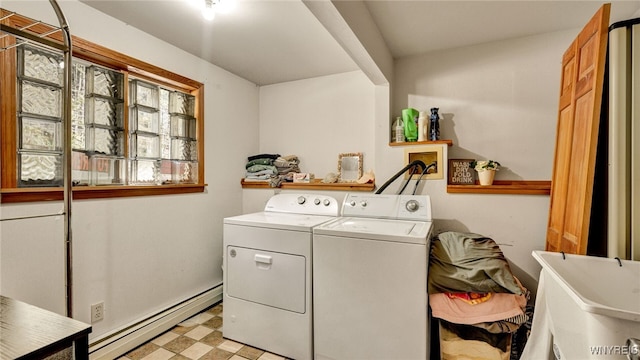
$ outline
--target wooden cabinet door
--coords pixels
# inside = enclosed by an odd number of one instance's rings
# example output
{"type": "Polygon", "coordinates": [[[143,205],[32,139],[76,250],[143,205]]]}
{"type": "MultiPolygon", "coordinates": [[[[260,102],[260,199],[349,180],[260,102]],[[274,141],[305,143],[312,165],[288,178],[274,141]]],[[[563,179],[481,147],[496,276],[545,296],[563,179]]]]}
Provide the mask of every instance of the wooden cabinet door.
{"type": "Polygon", "coordinates": [[[586,254],[595,169],[595,162],[605,66],[610,4],[604,4],[587,24],[563,55],[557,132],[546,246],[546,251],[564,251],[565,253],[586,254]]]}

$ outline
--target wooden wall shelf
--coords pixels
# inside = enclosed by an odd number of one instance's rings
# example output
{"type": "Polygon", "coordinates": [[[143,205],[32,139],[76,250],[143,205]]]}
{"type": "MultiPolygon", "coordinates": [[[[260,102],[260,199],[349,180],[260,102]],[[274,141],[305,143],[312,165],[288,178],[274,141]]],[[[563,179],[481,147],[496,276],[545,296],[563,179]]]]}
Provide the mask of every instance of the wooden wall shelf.
{"type": "Polygon", "coordinates": [[[512,194],[535,195],[549,195],[551,188],[551,181],[520,181],[498,180],[489,186],[477,185],[447,185],[447,193],[470,193],[493,194],[512,194]]]}
{"type": "Polygon", "coordinates": [[[453,144],[452,140],[438,140],[434,141],[425,141],[403,142],[393,142],[389,143],[389,146],[397,147],[402,146],[407,146],[426,145],[430,145],[443,144],[448,146],[452,146],[453,144]]]}
{"type": "MultiPolygon", "coordinates": [[[[280,189],[316,190],[335,191],[371,191],[375,190],[375,183],[369,183],[364,184],[354,183],[322,183],[320,179],[315,179],[309,183],[298,183],[284,182],[280,185],[280,189]]],[[[268,182],[246,181],[242,178],[241,182],[242,188],[259,189],[269,189],[271,188],[268,182]]]]}

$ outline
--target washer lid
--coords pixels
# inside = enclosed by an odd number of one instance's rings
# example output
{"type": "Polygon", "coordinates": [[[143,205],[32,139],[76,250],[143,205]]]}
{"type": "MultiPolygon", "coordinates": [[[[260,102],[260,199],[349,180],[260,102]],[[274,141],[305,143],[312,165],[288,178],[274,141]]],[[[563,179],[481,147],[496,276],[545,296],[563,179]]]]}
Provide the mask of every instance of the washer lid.
{"type": "Polygon", "coordinates": [[[378,219],[350,217],[345,217],[317,227],[313,229],[314,235],[327,235],[354,238],[411,243],[422,244],[426,244],[432,227],[432,222],[404,220],[378,219]]]}
{"type": "Polygon", "coordinates": [[[324,216],[286,213],[270,212],[266,211],[230,217],[224,219],[224,224],[229,224],[258,227],[309,232],[311,232],[314,227],[336,218],[332,216],[324,216]]]}

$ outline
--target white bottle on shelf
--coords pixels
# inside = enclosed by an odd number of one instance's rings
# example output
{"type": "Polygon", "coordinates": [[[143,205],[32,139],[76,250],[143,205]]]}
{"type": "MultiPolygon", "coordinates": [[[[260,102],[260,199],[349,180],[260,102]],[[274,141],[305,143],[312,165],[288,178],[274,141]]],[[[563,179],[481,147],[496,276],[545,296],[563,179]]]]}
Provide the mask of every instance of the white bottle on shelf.
{"type": "Polygon", "coordinates": [[[426,113],[427,112],[421,111],[419,112],[418,125],[418,141],[423,141],[427,140],[428,119],[426,113]]]}
{"type": "Polygon", "coordinates": [[[404,142],[405,139],[404,134],[404,124],[401,118],[402,117],[397,117],[395,122],[393,123],[392,128],[392,141],[395,142],[404,142]]]}

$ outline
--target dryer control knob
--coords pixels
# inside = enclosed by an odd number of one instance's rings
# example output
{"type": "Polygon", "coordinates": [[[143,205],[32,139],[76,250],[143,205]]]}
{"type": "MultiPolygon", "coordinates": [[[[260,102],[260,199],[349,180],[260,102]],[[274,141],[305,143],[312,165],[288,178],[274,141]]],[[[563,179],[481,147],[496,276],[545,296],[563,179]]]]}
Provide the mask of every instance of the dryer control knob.
{"type": "Polygon", "coordinates": [[[407,202],[405,206],[408,211],[410,212],[414,212],[418,210],[420,206],[417,200],[411,200],[407,202]]]}
{"type": "Polygon", "coordinates": [[[350,206],[355,207],[356,206],[356,202],[354,201],[350,201],[350,206]]]}
{"type": "Polygon", "coordinates": [[[300,204],[301,205],[305,203],[306,199],[302,196],[300,196],[300,198],[299,196],[297,200],[298,204],[300,204]]]}
{"type": "Polygon", "coordinates": [[[362,207],[366,207],[368,205],[366,201],[362,201],[361,204],[362,207]]]}
{"type": "Polygon", "coordinates": [[[328,199],[326,199],[323,201],[323,205],[325,206],[329,206],[331,203],[332,202],[328,199]]]}
{"type": "Polygon", "coordinates": [[[319,205],[321,203],[320,199],[316,198],[314,201],[315,206],[316,205],[319,205]]]}

